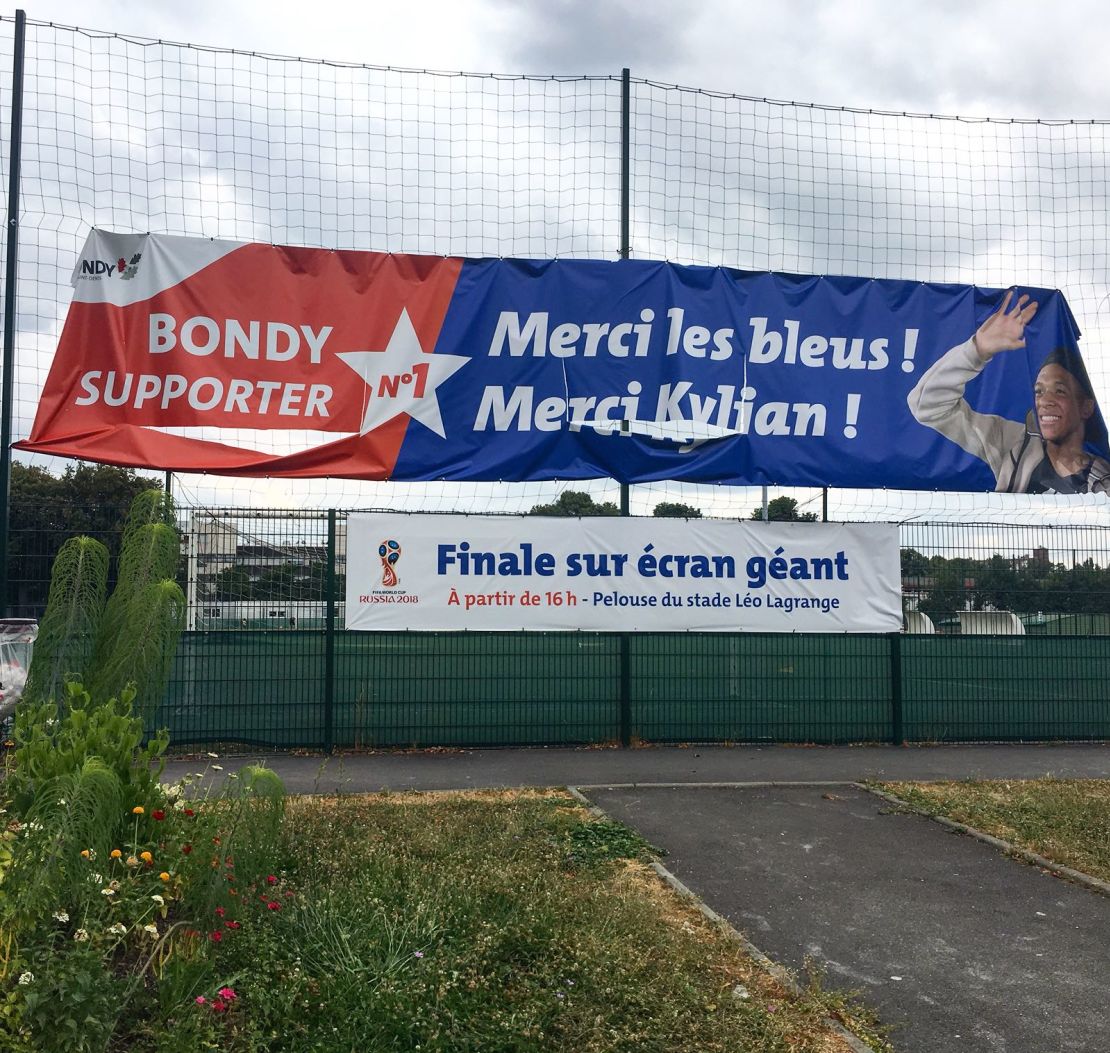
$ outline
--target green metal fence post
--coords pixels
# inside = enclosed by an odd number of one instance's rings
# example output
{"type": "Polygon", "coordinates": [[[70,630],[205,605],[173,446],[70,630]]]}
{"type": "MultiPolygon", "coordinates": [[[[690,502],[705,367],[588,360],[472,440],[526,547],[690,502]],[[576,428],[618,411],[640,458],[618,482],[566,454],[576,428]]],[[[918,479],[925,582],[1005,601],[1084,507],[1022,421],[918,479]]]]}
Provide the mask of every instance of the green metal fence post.
{"type": "MultiPolygon", "coordinates": [[[[630,255],[630,69],[624,67],[621,78],[621,139],[620,230],[620,257],[627,260],[630,255]]],[[[630,637],[628,633],[622,633],[620,639],[619,712],[619,734],[621,747],[628,748],[631,744],[631,654],[630,637]]],[[[630,486],[626,483],[620,483],[620,516],[630,516],[630,486]]],[[[628,432],[628,423],[626,419],[621,425],[622,432],[628,432]]]]}
{"type": "Polygon", "coordinates": [[[902,702],[901,639],[901,631],[889,634],[890,646],[891,723],[891,739],[894,745],[904,745],[902,702]]]}
{"type": "Polygon", "coordinates": [[[336,509],[328,509],[326,592],[325,666],[324,687],[324,710],[323,747],[325,754],[332,754],[334,747],[335,646],[335,626],[336,604],[335,592],[336,578],[336,509]]]}
{"type": "Polygon", "coordinates": [[[16,10],[15,21],[9,150],[9,177],[6,243],[6,267],[3,297],[3,359],[0,386],[0,618],[8,613],[9,601],[8,563],[10,546],[10,513],[11,439],[14,396],[13,388],[16,327],[16,301],[18,250],[23,98],[23,82],[25,51],[26,15],[23,10],[16,10]]]}

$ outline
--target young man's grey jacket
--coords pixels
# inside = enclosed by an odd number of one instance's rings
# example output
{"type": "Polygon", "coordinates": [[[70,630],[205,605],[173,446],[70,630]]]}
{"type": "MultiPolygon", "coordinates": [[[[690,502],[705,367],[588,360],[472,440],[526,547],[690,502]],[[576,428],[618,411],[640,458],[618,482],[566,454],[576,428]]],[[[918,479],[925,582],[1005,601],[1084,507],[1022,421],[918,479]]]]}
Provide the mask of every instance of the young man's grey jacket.
{"type": "MultiPolygon", "coordinates": [[[[1033,473],[1047,456],[1046,445],[1037,428],[1035,415],[1031,412],[1024,423],[974,411],[963,397],[966,386],[985,367],[971,339],[946,353],[925,372],[906,400],[917,422],[932,428],[959,445],[962,449],[986,462],[996,477],[996,492],[1025,493],[1033,473]]],[[[1092,461],[1088,477],[1088,492],[1110,493],[1110,462],[1096,455],[1092,461]]]]}

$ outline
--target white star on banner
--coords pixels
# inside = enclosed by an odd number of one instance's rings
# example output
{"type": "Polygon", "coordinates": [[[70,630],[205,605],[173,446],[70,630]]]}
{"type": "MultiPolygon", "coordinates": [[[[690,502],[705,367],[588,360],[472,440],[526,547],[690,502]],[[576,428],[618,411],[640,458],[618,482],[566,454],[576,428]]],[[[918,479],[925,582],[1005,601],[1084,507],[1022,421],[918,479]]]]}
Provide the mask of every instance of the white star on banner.
{"type": "Polygon", "coordinates": [[[363,379],[369,390],[360,435],[365,434],[403,413],[419,421],[442,438],[446,437],[435,389],[470,360],[462,356],[429,354],[423,351],[407,309],[402,309],[399,319],[384,351],[355,351],[336,355],[363,379]]]}

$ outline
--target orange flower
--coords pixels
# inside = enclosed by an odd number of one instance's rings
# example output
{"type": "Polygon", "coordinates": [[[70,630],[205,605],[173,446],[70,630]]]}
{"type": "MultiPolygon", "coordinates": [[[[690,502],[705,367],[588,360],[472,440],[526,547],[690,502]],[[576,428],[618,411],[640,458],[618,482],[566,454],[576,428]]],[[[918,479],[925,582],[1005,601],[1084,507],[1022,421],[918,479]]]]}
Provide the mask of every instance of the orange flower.
{"type": "Polygon", "coordinates": [[[118,859],[122,857],[122,852],[118,849],[113,849],[110,853],[111,859],[118,859]]]}
{"type": "Polygon", "coordinates": [[[161,879],[164,883],[170,881],[170,874],[164,871],[159,874],[160,881],[161,879]]]}
{"type": "Polygon", "coordinates": [[[139,804],[132,809],[132,814],[137,815],[141,815],[145,814],[145,808],[139,804]]]}
{"type": "Polygon", "coordinates": [[[81,857],[85,859],[90,859],[91,855],[90,850],[86,849],[80,852],[81,857]]]}
{"type": "Polygon", "coordinates": [[[148,864],[152,863],[153,857],[150,851],[143,851],[140,855],[140,859],[144,862],[148,864]]]}

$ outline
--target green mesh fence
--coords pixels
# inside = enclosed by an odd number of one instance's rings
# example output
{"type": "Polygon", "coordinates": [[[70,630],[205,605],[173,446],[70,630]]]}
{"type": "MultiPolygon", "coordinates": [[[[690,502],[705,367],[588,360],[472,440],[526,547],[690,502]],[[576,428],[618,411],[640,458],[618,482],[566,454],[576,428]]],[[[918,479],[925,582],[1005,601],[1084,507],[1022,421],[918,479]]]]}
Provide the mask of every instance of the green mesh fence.
{"type": "Polygon", "coordinates": [[[986,740],[1077,740],[1110,738],[1110,689],[1106,680],[1110,664],[1110,636],[1027,636],[907,637],[902,641],[903,726],[907,740],[948,742],[986,740]]]}
{"type": "MultiPolygon", "coordinates": [[[[1110,739],[1110,529],[1089,526],[1032,528],[913,522],[902,526],[902,590],[909,631],[895,636],[740,633],[354,632],[343,628],[343,585],[346,566],[345,513],[260,509],[187,509],[180,513],[186,551],[178,577],[190,598],[189,622],[159,718],[182,749],[209,743],[268,749],[302,749],[692,742],[844,742],[1110,739]],[[329,517],[335,521],[334,544],[329,546],[329,517]]],[[[124,506],[31,501],[16,506],[17,524],[10,566],[21,618],[42,614],[53,554],[75,532],[94,533],[115,551],[124,506]]]]}
{"type": "Polygon", "coordinates": [[[890,645],[886,637],[859,635],[693,634],[651,635],[632,637],[632,734],[643,742],[719,741],[841,742],[890,740],[892,703],[890,645]]]}
{"type": "Polygon", "coordinates": [[[621,637],[615,634],[336,633],[334,698],[326,698],[324,669],[327,638],[321,631],[190,632],[183,641],[165,704],[158,716],[177,744],[232,743],[265,748],[354,749],[425,746],[569,745],[620,741],[623,697],[631,742],[887,742],[896,736],[898,703],[904,740],[918,742],[1094,740],[1110,738],[1110,705],[1106,685],[1110,637],[904,636],[901,640],[901,676],[895,680],[891,637],[861,635],[643,634],[630,637],[628,673],[622,676],[621,637]]]}

